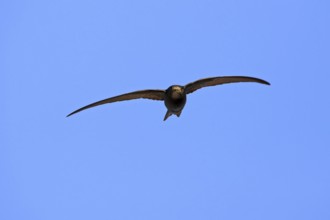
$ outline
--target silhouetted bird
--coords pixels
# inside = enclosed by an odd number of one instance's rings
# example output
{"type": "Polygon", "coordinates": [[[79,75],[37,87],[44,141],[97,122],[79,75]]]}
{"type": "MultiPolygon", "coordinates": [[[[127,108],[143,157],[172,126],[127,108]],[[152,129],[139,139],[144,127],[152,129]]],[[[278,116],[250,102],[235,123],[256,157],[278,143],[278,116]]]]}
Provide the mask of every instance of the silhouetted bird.
{"type": "Polygon", "coordinates": [[[105,99],[91,104],[81,108],[67,115],[67,117],[86,109],[100,105],[113,102],[129,100],[143,98],[155,100],[164,100],[165,104],[167,108],[167,112],[164,118],[164,122],[170,115],[174,114],[179,117],[185,105],[186,101],[186,95],[204,87],[217,85],[229,83],[246,82],[254,82],[263,84],[270,85],[270,83],[264,80],[256,78],[243,76],[225,76],[223,77],[214,77],[202,79],[196,81],[188,84],[184,86],[176,85],[171,85],[168,89],[164,90],[142,90],[124,94],[117,96],[105,99]]]}

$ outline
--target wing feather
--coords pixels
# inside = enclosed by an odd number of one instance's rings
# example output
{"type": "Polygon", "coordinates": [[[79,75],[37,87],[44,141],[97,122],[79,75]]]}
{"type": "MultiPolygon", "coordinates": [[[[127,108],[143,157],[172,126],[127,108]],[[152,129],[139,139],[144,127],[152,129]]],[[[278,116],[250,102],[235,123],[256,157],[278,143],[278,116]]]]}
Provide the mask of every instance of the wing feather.
{"type": "Polygon", "coordinates": [[[79,112],[84,110],[90,108],[104,104],[116,102],[121,101],[136,99],[142,98],[156,100],[164,100],[165,91],[163,90],[139,90],[141,91],[137,91],[120,95],[102,100],[88,105],[78,109],[74,111],[68,115],[66,116],[68,117],[79,112]]]}
{"type": "Polygon", "coordinates": [[[192,93],[193,92],[199,89],[204,87],[213,86],[230,83],[245,82],[254,82],[263,84],[270,85],[270,83],[264,80],[258,78],[242,76],[224,76],[222,77],[214,77],[201,79],[191,83],[187,84],[185,87],[186,94],[192,93]]]}

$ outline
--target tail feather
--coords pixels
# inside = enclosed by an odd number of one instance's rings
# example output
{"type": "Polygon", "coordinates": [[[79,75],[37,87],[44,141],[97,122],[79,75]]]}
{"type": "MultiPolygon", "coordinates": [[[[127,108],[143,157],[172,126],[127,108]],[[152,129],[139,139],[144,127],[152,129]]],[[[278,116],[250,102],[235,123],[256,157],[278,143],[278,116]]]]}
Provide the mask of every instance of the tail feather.
{"type": "Polygon", "coordinates": [[[173,114],[169,111],[167,111],[165,117],[164,116],[164,121],[167,121],[165,120],[173,114]]]}
{"type": "Polygon", "coordinates": [[[175,113],[177,117],[180,117],[182,110],[177,113],[175,113]]]}

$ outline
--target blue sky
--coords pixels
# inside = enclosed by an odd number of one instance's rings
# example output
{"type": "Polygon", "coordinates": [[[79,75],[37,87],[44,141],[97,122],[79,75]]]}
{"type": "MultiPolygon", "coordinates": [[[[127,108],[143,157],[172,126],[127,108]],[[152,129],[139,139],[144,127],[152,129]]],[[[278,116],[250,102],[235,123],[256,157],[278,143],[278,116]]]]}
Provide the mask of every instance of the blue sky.
{"type": "Polygon", "coordinates": [[[124,0],[112,1],[13,1],[0,2],[0,68],[2,84],[1,93],[2,100],[0,134],[0,219],[52,220],[65,219],[115,219],[119,220],[176,219],[228,219],[330,219],[330,178],[329,97],[330,5],[328,1],[300,1],[296,0],[264,1],[128,1],[124,0]],[[200,78],[225,75],[244,75],[262,78],[272,83],[271,87],[252,83],[233,84],[207,88],[189,95],[186,106],[180,118],[172,117],[163,123],[166,108],[162,102],[143,100],[115,103],[88,110],[68,118],[64,117],[70,112],[89,103],[126,92],[143,89],[164,89],[173,84],[185,84],[200,78]]]}

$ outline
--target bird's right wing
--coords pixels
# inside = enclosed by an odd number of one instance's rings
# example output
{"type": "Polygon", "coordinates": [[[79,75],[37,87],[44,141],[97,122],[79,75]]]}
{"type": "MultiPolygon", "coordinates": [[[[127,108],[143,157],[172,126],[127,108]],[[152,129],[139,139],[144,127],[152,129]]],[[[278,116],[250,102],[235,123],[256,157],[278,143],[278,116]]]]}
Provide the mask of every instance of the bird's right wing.
{"type": "Polygon", "coordinates": [[[139,90],[141,91],[137,91],[129,93],[128,93],[113,97],[109,98],[90,104],[79,109],[73,112],[66,116],[68,117],[74,114],[84,110],[90,108],[100,105],[110,103],[121,101],[136,99],[142,98],[156,100],[164,100],[165,92],[164,90],[139,90]]]}
{"type": "Polygon", "coordinates": [[[225,76],[221,77],[214,77],[201,79],[194,82],[190,83],[185,86],[185,90],[187,94],[191,93],[201,88],[205,87],[218,85],[230,83],[245,82],[253,82],[260,83],[268,85],[270,85],[270,83],[264,80],[258,78],[243,76],[225,76]]]}

